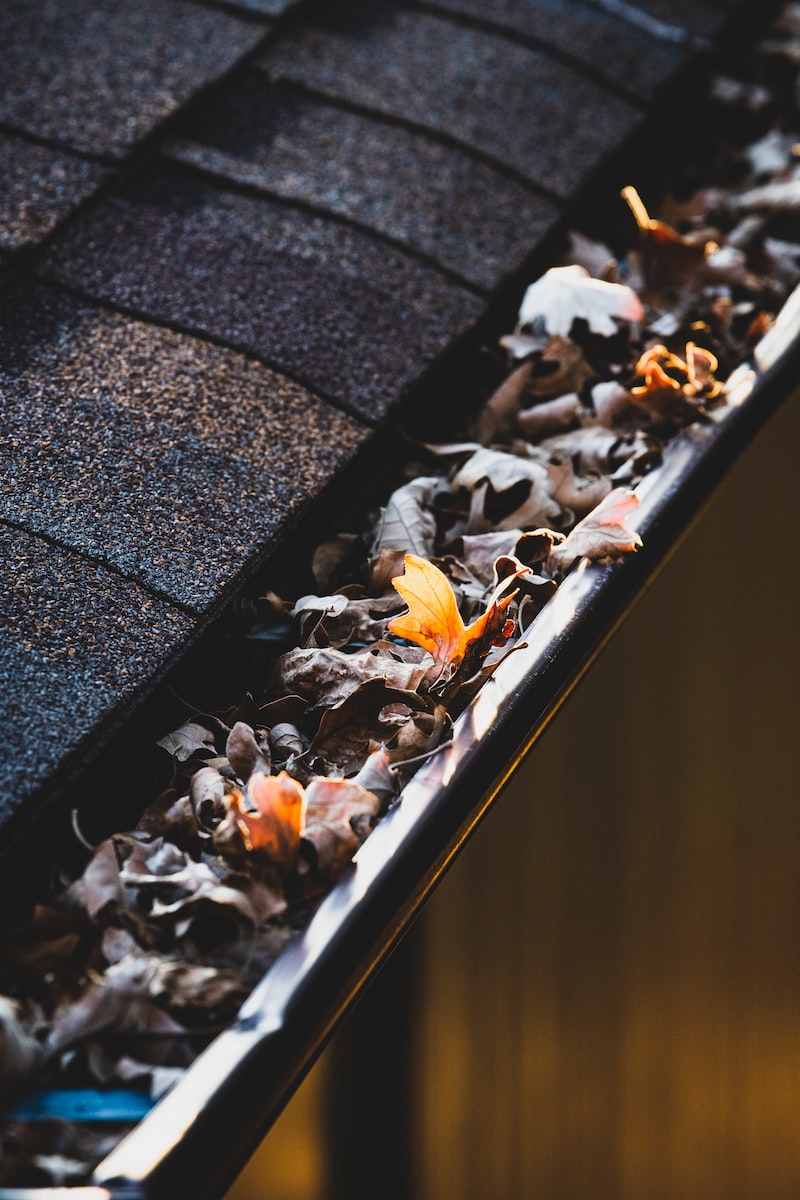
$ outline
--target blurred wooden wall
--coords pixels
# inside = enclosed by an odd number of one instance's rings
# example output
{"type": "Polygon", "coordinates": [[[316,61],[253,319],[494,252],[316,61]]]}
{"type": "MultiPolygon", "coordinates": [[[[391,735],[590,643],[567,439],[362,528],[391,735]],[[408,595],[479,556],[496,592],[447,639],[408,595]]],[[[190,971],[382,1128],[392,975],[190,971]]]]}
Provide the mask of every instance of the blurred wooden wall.
{"type": "Polygon", "coordinates": [[[432,899],[394,964],[353,1013],[233,1191],[228,1200],[360,1200],[361,1196],[449,1200],[796,1200],[800,1195],[800,786],[797,455],[800,438],[800,398],[772,420],[530,757],[432,899]],[[413,1014],[403,1042],[401,1014],[413,1014]]]}

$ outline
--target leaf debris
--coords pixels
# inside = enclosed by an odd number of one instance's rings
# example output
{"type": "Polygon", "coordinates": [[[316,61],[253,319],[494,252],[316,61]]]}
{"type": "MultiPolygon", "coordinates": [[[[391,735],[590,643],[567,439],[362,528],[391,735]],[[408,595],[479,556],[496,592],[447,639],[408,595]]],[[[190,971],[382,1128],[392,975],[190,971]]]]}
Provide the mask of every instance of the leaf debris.
{"type": "MultiPolygon", "coordinates": [[[[316,548],[311,568],[319,593],[286,600],[271,592],[258,600],[280,631],[294,629],[294,643],[236,710],[213,717],[198,713],[159,741],[171,782],[130,831],[115,833],[90,852],[81,875],[60,881],[23,928],[5,931],[0,959],[0,1083],[11,1103],[21,1088],[130,1087],[158,1097],[223,1025],[334,884],[420,761],[447,742],[453,721],[579,561],[610,561],[638,550],[636,484],[658,464],[668,441],[688,424],[725,415],[725,380],[769,328],[788,291],[800,281],[800,174],[797,132],[788,121],[767,130],[765,89],[739,81],[713,80],[711,101],[746,115],[755,135],[729,153],[721,177],[666,201],[660,216],[652,217],[634,188],[622,193],[632,215],[630,247],[617,259],[606,244],[575,233],[567,260],[527,287],[514,330],[500,340],[509,370],[480,410],[446,446],[418,448],[423,458],[358,532],[344,531],[316,548]]],[[[28,1122],[11,1118],[1,1139],[0,1186],[79,1182],[119,1138],[64,1121],[28,1122]]],[[[765,54],[798,67],[800,46],[797,22],[778,21],[765,54]]],[[[269,620],[253,636],[271,638],[269,620]]]]}

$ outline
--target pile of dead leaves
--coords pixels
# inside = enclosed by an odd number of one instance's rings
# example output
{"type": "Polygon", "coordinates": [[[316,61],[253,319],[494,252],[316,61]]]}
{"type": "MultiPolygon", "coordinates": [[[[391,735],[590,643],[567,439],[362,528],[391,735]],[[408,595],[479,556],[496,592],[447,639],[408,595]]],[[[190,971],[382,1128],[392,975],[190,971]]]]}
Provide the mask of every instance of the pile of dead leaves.
{"type": "MultiPolygon", "coordinates": [[[[129,1087],[159,1096],[214,1034],[233,1018],[244,997],[338,879],[419,761],[446,744],[452,722],[515,645],[578,559],[610,560],[637,550],[635,486],[660,460],[666,443],[690,423],[724,419],[726,374],[750,353],[800,274],[800,172],[792,133],[775,128],[734,156],[736,183],[668,202],[662,219],[652,219],[634,190],[625,190],[635,236],[626,255],[617,260],[607,247],[574,234],[567,266],[554,267],[526,290],[515,330],[501,341],[509,372],[458,442],[418,448],[426,469],[415,469],[363,526],[318,546],[311,565],[317,592],[292,599],[269,592],[260,605],[295,633],[266,686],[226,716],[197,714],[159,743],[173,779],[132,831],[117,834],[94,849],[81,877],[66,881],[37,911],[32,925],[5,937],[0,969],[0,1083],[11,1100],[24,1088],[129,1087]]],[[[75,1182],[110,1148],[100,1136],[62,1123],[44,1139],[43,1126],[12,1120],[3,1138],[0,1183],[75,1182]]],[[[779,27],[774,54],[799,42],[779,27]]]]}

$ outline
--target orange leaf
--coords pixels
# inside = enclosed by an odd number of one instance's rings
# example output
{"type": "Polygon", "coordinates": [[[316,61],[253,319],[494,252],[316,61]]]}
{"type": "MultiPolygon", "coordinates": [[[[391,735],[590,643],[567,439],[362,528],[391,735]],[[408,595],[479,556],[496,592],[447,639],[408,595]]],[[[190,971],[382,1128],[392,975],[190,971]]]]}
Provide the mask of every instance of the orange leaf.
{"type": "MultiPolygon", "coordinates": [[[[494,597],[484,613],[466,627],[457,606],[455,595],[448,579],[435,565],[424,559],[406,554],[404,575],[392,580],[393,585],[409,606],[409,612],[390,621],[387,629],[397,636],[414,642],[430,652],[437,666],[459,666],[469,650],[485,639],[484,655],[498,639],[510,636],[506,621],[499,629],[499,618],[512,599],[513,594],[498,602],[494,597]]],[[[502,591],[509,582],[504,581],[502,591]]]]}
{"type": "Polygon", "coordinates": [[[296,855],[305,818],[305,798],[302,786],[283,770],[277,777],[260,773],[253,774],[248,782],[247,790],[258,811],[254,813],[242,810],[238,792],[231,797],[231,806],[234,810],[238,827],[248,850],[262,850],[276,863],[290,866],[296,855]]]}

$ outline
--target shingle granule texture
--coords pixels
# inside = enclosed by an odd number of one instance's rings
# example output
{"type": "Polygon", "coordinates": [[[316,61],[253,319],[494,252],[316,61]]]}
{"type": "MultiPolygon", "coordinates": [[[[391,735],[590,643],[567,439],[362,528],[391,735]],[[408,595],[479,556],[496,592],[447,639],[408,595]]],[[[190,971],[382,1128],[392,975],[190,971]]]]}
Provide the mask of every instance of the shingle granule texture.
{"type": "Polygon", "coordinates": [[[423,265],[360,231],[277,204],[264,198],[239,195],[168,169],[130,183],[123,193],[106,199],[53,243],[43,266],[54,277],[152,317],[213,336],[260,355],[370,420],[382,417],[401,392],[458,333],[467,328],[483,307],[479,299],[423,265]]]}
{"type": "Polygon", "coordinates": [[[437,7],[489,21],[545,42],[575,57],[616,82],[623,83],[647,96],[670,64],[674,65],[693,37],[709,38],[720,28],[725,15],[699,0],[642,0],[621,4],[613,15],[582,0],[496,0],[489,6],[480,0],[437,0],[437,7]]]}
{"type": "Polygon", "coordinates": [[[446,19],[404,10],[388,4],[360,5],[327,11],[313,21],[295,26],[259,56],[259,63],[275,77],[289,78],[321,92],[434,129],[478,150],[560,195],[569,195],[608,150],[617,147],[640,120],[638,110],[563,63],[505,37],[461,26],[446,19]]]}
{"type": "Polygon", "coordinates": [[[0,457],[3,482],[0,515],[105,563],[188,606],[202,611],[227,592],[272,536],[333,476],[368,435],[365,427],[245,356],[78,302],[43,288],[21,285],[7,294],[0,309],[0,336],[7,348],[0,374],[5,432],[0,457]]]}
{"type": "Polygon", "coordinates": [[[230,6],[243,11],[271,17],[281,16],[303,0],[228,0],[230,6]]]}
{"type": "Polygon", "coordinates": [[[194,625],[191,618],[131,583],[67,550],[0,523],[0,795],[0,827],[4,824],[30,793],[61,768],[65,760],[84,744],[89,745],[98,725],[117,707],[129,701],[181,647],[194,625]]]}
{"type": "Polygon", "coordinates": [[[680,63],[689,47],[648,36],[646,31],[614,16],[580,3],[566,3],[562,0],[496,0],[489,6],[481,0],[438,0],[439,7],[485,20],[519,34],[529,36],[554,47],[643,99],[648,99],[680,63]]]}
{"type": "Polygon", "coordinates": [[[0,133],[0,177],[4,181],[0,193],[0,248],[12,251],[37,242],[48,233],[81,201],[93,192],[109,174],[105,168],[67,153],[57,152],[25,140],[0,133]]]}
{"type": "Polygon", "coordinates": [[[236,180],[348,217],[429,256],[479,288],[492,289],[504,274],[515,269],[557,216],[555,207],[521,184],[466,154],[421,134],[337,108],[275,83],[255,71],[193,118],[192,127],[168,146],[173,156],[236,180]]]}
{"type": "MultiPolygon", "coordinates": [[[[710,37],[719,30],[725,18],[720,9],[742,9],[746,6],[739,0],[712,0],[708,3],[704,0],[635,0],[635,3],[629,3],[627,8],[639,11],[666,25],[685,30],[694,35],[701,37],[710,37]]],[[[751,0],[749,7],[754,6],[751,0]]]]}
{"type": "Polygon", "coordinates": [[[223,73],[264,36],[264,26],[181,0],[95,0],[26,0],[0,6],[0,41],[14,52],[7,54],[4,85],[0,101],[0,119],[20,130],[49,138],[75,150],[118,157],[188,99],[195,90],[223,73]]]}

